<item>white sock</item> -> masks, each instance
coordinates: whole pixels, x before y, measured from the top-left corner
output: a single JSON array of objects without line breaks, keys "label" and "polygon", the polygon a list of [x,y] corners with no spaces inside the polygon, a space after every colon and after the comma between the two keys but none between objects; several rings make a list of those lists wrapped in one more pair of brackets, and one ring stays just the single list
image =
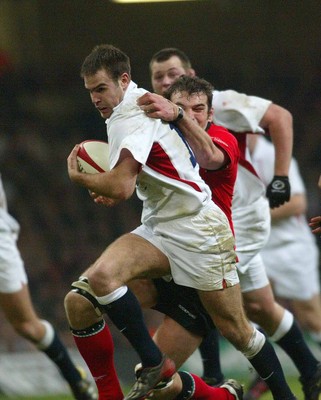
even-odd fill
[{"label": "white sock", "polygon": [[109,304],[117,300],[123,296],[124,296],[128,289],[128,287],[126,286],[121,286],[121,287],[117,289],[111,293],[107,295],[99,297],[97,296],[96,298],[100,305],[105,305]]},{"label": "white sock", "polygon": [[292,313],[285,309],[283,317],[279,325],[274,333],[270,338],[272,341],[276,342],[285,336],[286,332],[287,334],[291,328],[293,324],[294,318]]},{"label": "white sock", "polygon": [[45,327],[45,334],[41,340],[36,345],[39,350],[44,350],[48,348],[52,343],[54,338],[55,332],[53,327],[49,322],[45,320],[41,320],[41,321]]}]

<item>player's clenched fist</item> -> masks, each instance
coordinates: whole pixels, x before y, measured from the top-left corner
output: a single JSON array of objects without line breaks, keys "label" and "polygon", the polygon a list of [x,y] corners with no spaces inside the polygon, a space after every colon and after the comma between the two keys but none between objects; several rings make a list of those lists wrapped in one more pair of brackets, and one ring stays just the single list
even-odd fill
[{"label": "player's clenched fist", "polygon": [[321,234],[321,216],[319,216],[311,218],[309,225],[312,229],[312,233],[317,234]]},{"label": "player's clenched fist", "polygon": [[287,176],[277,176],[275,175],[273,179],[267,188],[266,195],[269,201],[270,208],[275,208],[280,206],[286,202],[290,200],[291,189],[290,186],[289,180]]}]

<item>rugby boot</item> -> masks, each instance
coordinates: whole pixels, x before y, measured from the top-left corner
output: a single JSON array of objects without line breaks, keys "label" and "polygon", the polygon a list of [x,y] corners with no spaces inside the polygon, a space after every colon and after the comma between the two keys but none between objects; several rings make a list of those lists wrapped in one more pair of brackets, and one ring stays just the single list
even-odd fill
[{"label": "rugby boot", "polygon": [[139,400],[143,399],[148,396],[151,391],[162,381],[170,379],[176,371],[175,364],[171,359],[164,355],[160,364],[154,367],[150,367],[142,368],[139,372],[139,376],[127,395],[125,396],[124,400]]},{"label": "rugby boot", "polygon": [[98,399],[98,395],[94,387],[94,384],[89,381],[86,376],[86,373],[84,369],[80,367],[76,367],[79,372],[81,376],[81,380],[71,387],[71,390],[73,394],[73,397],[77,400],[96,400]]},{"label": "rugby boot", "polygon": [[235,396],[235,400],[243,400],[243,387],[240,383],[233,379],[227,379],[220,387],[220,388],[224,388],[228,390],[231,394]]},{"label": "rugby boot", "polygon": [[304,378],[300,378],[300,380],[302,384],[302,389],[305,397],[303,398],[306,400],[317,400],[321,399],[321,362],[318,366],[316,373],[309,379],[307,380],[302,379]]}]

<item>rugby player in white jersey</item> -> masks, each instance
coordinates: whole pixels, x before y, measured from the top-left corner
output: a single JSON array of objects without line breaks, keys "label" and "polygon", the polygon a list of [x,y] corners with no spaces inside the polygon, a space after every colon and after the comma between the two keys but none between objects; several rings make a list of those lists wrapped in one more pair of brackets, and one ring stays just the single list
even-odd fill
[{"label": "rugby player in white jersey", "polygon": [[[291,197],[289,202],[271,211],[271,233],[268,241],[261,251],[261,255],[276,298],[279,303],[289,307],[295,315],[300,326],[309,333],[313,340],[321,346],[321,310],[319,264],[319,251],[315,238],[312,234],[308,225],[306,216],[307,206],[306,190],[299,169],[297,161],[292,157],[289,173],[289,179],[291,186]],[[247,139],[250,152],[250,160],[266,187],[273,177],[274,159],[274,146],[263,135],[248,135]],[[257,392],[258,385],[263,390],[264,382],[253,381],[251,392]]]},{"label": "rugby player in white jersey", "polygon": [[[85,273],[86,278],[73,284],[73,290],[66,295],[65,304],[68,319],[78,348],[96,379],[97,384],[107,376],[106,364],[112,365],[112,346],[103,347],[110,342],[109,332],[100,311],[107,314],[117,327],[126,337],[140,356],[142,363],[142,372],[124,399],[142,399],[162,380],[174,374],[175,366],[169,358],[162,354],[151,338],[143,320],[141,309],[136,298],[126,285],[131,280],[144,277],[159,277],[171,274],[175,282],[196,289],[204,306],[220,331],[235,347],[241,351],[261,376],[271,376],[269,383],[275,399],[294,399],[293,395],[285,380],[282,369],[272,346],[259,331],[250,324],[244,313],[235,262],[234,239],[226,215],[212,202],[210,189],[199,176],[199,168],[189,147],[173,124],[166,124],[159,120],[148,118],[135,101],[147,91],[138,88],[132,80],[129,58],[120,50],[110,45],[101,45],[94,48],[82,65],[81,74],[94,105],[106,121],[110,152],[110,172],[89,175],[80,172],[77,161],[78,144],[71,152],[68,158],[68,172],[71,180],[85,187],[96,195],[119,200],[126,200],[132,195],[137,185],[137,194],[143,202],[142,224],[132,232],[122,236],[110,245]],[[224,154],[208,139],[215,155],[212,161],[216,166],[224,161]],[[171,122],[177,122],[180,116],[176,114]],[[117,390],[115,400],[122,394]],[[103,371],[99,374],[99,364]]]},{"label": "rugby player in white jersey", "polygon": [[1,176],[0,177],[0,306],[6,318],[18,334],[34,345],[48,357],[57,367],[64,378],[69,384],[75,399],[80,400],[93,400],[97,399],[97,395],[91,383],[84,377],[84,372],[76,367],[70,357],[68,352],[51,323],[45,320],[39,318],[33,306],[29,290],[28,280],[23,261],[17,245],[20,228],[19,223],[9,214],[6,197]]},{"label": "rugby player in white jersey", "polygon": [[[244,302],[249,318],[261,326],[270,337],[283,348],[293,361],[300,372],[302,385],[307,399],[312,400],[321,393],[321,366],[309,349],[291,313],[275,302],[262,259],[259,252],[268,240],[270,228],[270,216],[269,203],[271,208],[276,208],[290,199],[290,190],[288,173],[292,152],[292,117],[288,111],[270,101],[256,97],[238,93],[232,90],[224,91],[215,90],[213,94],[214,122],[227,128],[234,133],[239,142],[241,154],[232,207],[238,259],[238,270]],[[182,75],[195,75],[187,56],[178,49],[168,48],[157,52],[150,61],[151,79],[154,91],[161,95]],[[273,179],[266,189],[252,166],[246,159],[246,133],[264,133],[269,132],[275,147],[275,162]],[[138,103],[150,117],[170,121],[177,113],[177,107],[161,97],[150,93],[143,96]],[[179,128],[185,133],[194,129],[187,116],[178,121]],[[213,357],[212,362],[217,364],[217,358]],[[268,204],[265,193],[269,200]]]}]

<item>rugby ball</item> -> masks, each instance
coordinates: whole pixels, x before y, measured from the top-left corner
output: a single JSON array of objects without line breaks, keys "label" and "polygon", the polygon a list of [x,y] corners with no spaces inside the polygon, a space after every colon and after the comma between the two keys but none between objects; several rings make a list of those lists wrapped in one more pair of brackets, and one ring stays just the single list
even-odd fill
[{"label": "rugby ball", "polygon": [[91,174],[105,172],[109,171],[109,152],[108,143],[103,141],[97,140],[84,140],[80,145],[77,155],[77,159],[80,171],[82,172]]}]

